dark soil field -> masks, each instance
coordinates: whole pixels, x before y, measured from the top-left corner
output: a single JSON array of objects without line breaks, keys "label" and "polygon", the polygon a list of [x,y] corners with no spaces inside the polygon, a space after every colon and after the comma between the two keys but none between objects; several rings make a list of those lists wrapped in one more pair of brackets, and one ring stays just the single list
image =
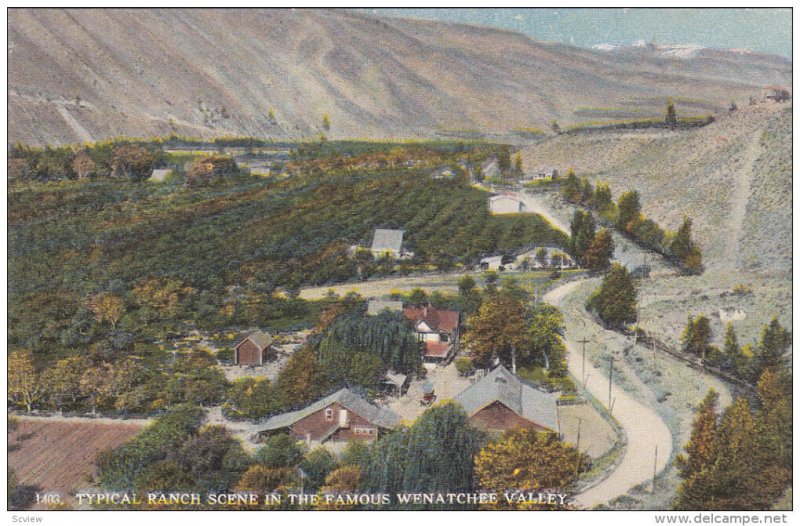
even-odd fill
[{"label": "dark soil field", "polygon": [[15,509],[47,509],[47,504],[36,503],[36,494],[59,493],[62,501],[70,507],[75,502],[72,493],[88,485],[88,479],[93,472],[94,459],[99,452],[119,445],[129,440],[143,428],[141,422],[67,422],[62,420],[22,419],[8,437],[8,465],[14,472],[17,479],[17,486],[12,503]]}]

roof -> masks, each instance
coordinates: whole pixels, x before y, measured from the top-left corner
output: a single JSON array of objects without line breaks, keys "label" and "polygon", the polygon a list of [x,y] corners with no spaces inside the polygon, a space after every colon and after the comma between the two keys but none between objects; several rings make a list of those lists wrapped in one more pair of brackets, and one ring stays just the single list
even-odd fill
[{"label": "roof", "polygon": [[163,181],[169,174],[172,170],[170,169],[154,169],[151,175],[151,179],[159,181]]},{"label": "roof", "polygon": [[344,388],[326,397],[321,399],[302,409],[296,411],[280,414],[267,419],[261,430],[270,431],[288,427],[302,419],[323,409],[334,403],[338,403],[342,406],[363,418],[369,422],[383,428],[392,428],[399,424],[400,420],[398,416],[390,410],[379,408],[348,389]]},{"label": "roof", "polygon": [[414,321],[415,323],[424,322],[433,331],[453,332],[458,328],[459,320],[459,312],[452,310],[442,310],[429,307],[421,308],[404,308],[403,313],[406,319]]},{"label": "roof", "polygon": [[490,263],[488,264],[495,263],[502,263],[503,256],[501,255],[499,256],[493,256],[482,258],[479,263]]},{"label": "roof", "polygon": [[399,312],[403,310],[403,305],[402,301],[378,300],[371,300],[368,302],[367,315],[377,315],[386,310]]},{"label": "roof", "polygon": [[427,357],[436,358],[444,358],[448,356],[451,346],[450,342],[439,342],[427,341],[424,355]]},{"label": "roof", "polygon": [[556,396],[540,391],[525,383],[501,365],[457,395],[454,400],[464,408],[468,415],[472,416],[479,411],[494,402],[500,402],[520,416],[535,423],[554,430],[557,428],[557,419]]},{"label": "roof", "polygon": [[260,330],[257,330],[250,333],[241,340],[236,346],[237,348],[241,345],[246,341],[249,340],[252,342],[262,351],[269,347],[272,344],[273,340],[271,336],[265,333]]},{"label": "roof", "polygon": [[379,229],[375,229],[371,250],[382,252],[387,251],[400,252],[402,245],[404,233],[404,230]]},{"label": "roof", "polygon": [[399,386],[403,386],[407,379],[407,375],[402,374],[391,371],[388,371],[385,376],[386,380],[385,381],[394,385]]}]

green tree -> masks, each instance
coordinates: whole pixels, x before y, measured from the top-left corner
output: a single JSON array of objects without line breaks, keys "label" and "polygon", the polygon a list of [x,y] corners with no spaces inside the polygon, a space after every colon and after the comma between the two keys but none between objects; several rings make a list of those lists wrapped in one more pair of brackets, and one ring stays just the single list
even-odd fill
[{"label": "green tree", "polygon": [[601,229],[591,241],[583,253],[581,262],[587,269],[596,271],[601,270],[605,270],[610,267],[614,252],[615,247],[611,233],[606,229]]},{"label": "green tree", "polygon": [[278,375],[277,382],[278,390],[281,394],[283,401],[286,405],[303,403],[315,400],[322,396],[326,387],[324,377],[313,349],[306,347],[292,354],[287,363]]},{"label": "green tree", "polygon": [[446,402],[427,409],[410,428],[396,430],[377,441],[371,449],[368,466],[364,476],[366,490],[372,492],[470,492],[473,488],[473,457],[479,450],[484,439],[483,434],[469,426],[467,416],[463,409],[453,402]]},{"label": "green tree", "polygon": [[506,365],[511,366],[518,358],[528,354],[530,343],[528,333],[529,322],[527,308],[523,300],[506,290],[502,290],[486,296],[477,312],[468,318],[467,325],[469,329],[464,336],[464,344],[470,351],[473,363],[478,367],[489,367],[497,357]]},{"label": "green tree", "polygon": [[466,274],[459,280],[458,285],[459,293],[464,296],[471,294],[474,290],[477,284],[470,274]]},{"label": "green tree", "polygon": [[568,202],[576,203],[580,202],[581,196],[581,186],[579,180],[575,174],[574,170],[571,166],[567,173],[561,189],[562,195]]},{"label": "green tree", "polygon": [[566,349],[563,341],[564,319],[559,309],[546,303],[539,302],[533,308],[529,327],[530,349],[529,354],[521,356],[521,360],[524,365],[541,365],[547,368],[548,376],[552,378],[564,377],[567,371],[566,362]]},{"label": "green tree", "polygon": [[592,242],[595,236],[596,226],[595,220],[591,212],[585,212],[579,209],[575,211],[570,225],[571,233],[570,247],[572,254],[578,261],[582,263],[583,256],[589,246]]},{"label": "green tree", "polygon": [[618,212],[617,221],[617,227],[626,231],[631,231],[635,223],[641,219],[641,209],[638,192],[634,190],[625,192],[619,197],[617,205]]},{"label": "green tree", "polygon": [[604,277],[601,285],[590,297],[587,303],[587,308],[592,311],[608,326],[616,328],[623,328],[636,319],[636,313],[637,293],[634,281],[631,275],[625,267],[617,263],[613,263],[610,270]]},{"label": "green tree", "polygon": [[329,131],[331,127],[330,115],[326,112],[322,114],[322,126],[324,130]]},{"label": "green tree", "polygon": [[690,439],[685,448],[685,454],[681,453],[675,458],[675,463],[681,477],[685,480],[684,487],[688,490],[691,479],[703,471],[708,469],[712,462],[716,443],[717,412],[718,394],[711,388],[701,403],[697,408]]},{"label": "green tree", "polygon": [[286,433],[280,433],[269,437],[266,441],[264,446],[256,452],[256,460],[267,467],[274,468],[287,468],[294,467],[300,464],[304,457],[304,449],[299,444],[297,440]]},{"label": "green tree", "polygon": [[336,459],[333,454],[323,447],[317,447],[309,452],[300,464],[300,467],[304,474],[305,478],[304,490],[309,491],[317,491],[325,482],[326,478],[337,466]]},{"label": "green tree", "polygon": [[611,192],[608,183],[600,181],[596,183],[596,184],[591,203],[591,206],[596,209],[599,213],[604,214],[614,210],[615,206]]},{"label": "green tree", "polygon": [[770,323],[763,328],[761,340],[756,348],[751,361],[752,378],[755,382],[764,371],[771,368],[776,369],[783,367],[787,362],[786,354],[791,343],[791,336],[787,330],[783,328],[775,316]]},{"label": "green tree", "polygon": [[738,376],[742,375],[746,372],[747,364],[747,358],[742,351],[739,345],[737,337],[732,323],[729,322],[724,336],[723,350],[725,363],[725,367]]},{"label": "green tree", "polygon": [[690,353],[705,359],[711,348],[711,342],[712,334],[709,320],[705,315],[701,314],[695,317],[689,316],[688,320],[681,337],[682,349],[685,352]]},{"label": "green tree", "polygon": [[667,100],[665,114],[665,122],[669,125],[673,125],[677,124],[677,115],[674,103],[672,97],[669,97]]},{"label": "green tree", "polygon": [[520,176],[523,174],[523,164],[520,151],[515,153],[514,158],[514,171],[515,175]]},{"label": "green tree", "polygon": [[18,406],[24,407],[30,413],[34,404],[40,399],[41,393],[41,386],[39,376],[33,365],[31,351],[19,350],[10,354],[8,358],[8,363],[7,390],[8,400]]},{"label": "green tree", "polygon": [[[476,455],[474,463],[478,487],[485,491],[501,493],[512,490],[528,492],[536,492],[546,489],[568,490],[576,480],[579,473],[589,468],[589,456],[580,453],[572,446],[563,442],[555,433],[538,433],[521,427],[506,432],[496,440],[489,443]],[[538,506],[527,504],[510,505],[514,509],[534,509]],[[550,508],[542,504],[541,508]],[[501,503],[500,508],[507,507]]]},{"label": "green tree", "polygon": [[556,135],[560,135],[561,134],[561,130],[559,125],[556,119],[551,120],[551,128]]},{"label": "green tree", "polygon": [[511,161],[510,146],[505,144],[500,147],[498,154],[498,167],[500,171],[503,175],[507,174],[511,168]]},{"label": "green tree", "polygon": [[699,273],[702,269],[702,255],[700,250],[692,240],[691,231],[692,221],[686,216],[683,222],[670,245],[670,254],[679,261],[685,272],[690,274]]}]

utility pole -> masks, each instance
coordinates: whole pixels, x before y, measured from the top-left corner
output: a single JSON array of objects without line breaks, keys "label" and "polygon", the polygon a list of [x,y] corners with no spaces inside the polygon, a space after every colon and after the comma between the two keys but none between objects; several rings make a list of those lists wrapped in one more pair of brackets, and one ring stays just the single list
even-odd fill
[{"label": "utility pole", "polygon": [[655,450],[654,464],[653,477],[653,482],[652,491],[654,495],[656,488],[657,461],[658,459],[658,447],[656,443]]},{"label": "utility pole", "polygon": [[611,410],[612,398],[611,399],[612,388],[613,366],[613,362],[614,360],[613,355],[609,355],[609,383],[608,392],[609,406],[609,410]]},{"label": "utility pole", "polygon": [[[576,451],[580,452],[580,435],[582,418],[578,417],[578,424],[576,444]],[[578,475],[580,471],[580,456],[578,456],[576,463],[576,470],[575,474]]]},{"label": "utility pole", "polygon": [[585,346],[590,340],[586,339],[585,335],[582,340],[577,340],[579,341],[577,342],[582,344],[582,379],[585,378],[585,357],[586,359],[585,350],[586,352]]}]

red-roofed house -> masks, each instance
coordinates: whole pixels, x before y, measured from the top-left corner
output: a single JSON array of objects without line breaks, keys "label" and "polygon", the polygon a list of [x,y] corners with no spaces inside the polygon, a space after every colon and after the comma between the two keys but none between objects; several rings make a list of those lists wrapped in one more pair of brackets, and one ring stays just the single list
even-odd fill
[{"label": "red-roofed house", "polygon": [[459,340],[459,315],[458,311],[437,309],[427,306],[420,308],[404,308],[403,312],[406,319],[414,322],[419,341],[424,342],[425,346],[423,357],[423,362],[442,364],[447,363],[458,350]]}]

